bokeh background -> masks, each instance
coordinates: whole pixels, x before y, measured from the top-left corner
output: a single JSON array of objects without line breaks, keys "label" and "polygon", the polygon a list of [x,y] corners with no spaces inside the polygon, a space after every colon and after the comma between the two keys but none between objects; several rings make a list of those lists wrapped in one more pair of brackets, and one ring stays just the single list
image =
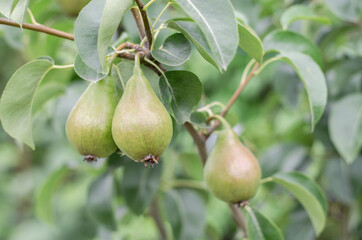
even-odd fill
[{"label": "bokeh background", "polygon": [[[291,67],[280,63],[270,65],[259,75],[254,77],[233,106],[227,118],[238,132],[242,141],[259,158],[265,178],[278,171],[301,171],[317,181],[325,192],[329,203],[327,227],[318,239],[333,240],[349,239],[354,240],[362,239],[361,213],[362,209],[362,154],[349,166],[340,156],[330,138],[329,113],[334,104],[349,95],[362,92],[362,4],[357,1],[337,0],[322,1],[284,0],[233,0],[234,8],[261,37],[280,27],[280,15],[292,4],[308,4],[318,15],[329,19],[329,24],[311,21],[296,21],[289,29],[307,37],[319,47],[323,58],[323,70],[327,79],[329,99],[325,112],[314,132],[310,131],[309,107],[303,85]],[[142,177],[139,170],[124,172],[129,161],[114,154],[110,160],[101,160],[94,164],[86,164],[66,139],[64,128],[68,114],[88,83],[78,77],[72,69],[51,70],[42,83],[38,97],[49,100],[35,105],[33,129],[36,147],[35,152],[10,138],[0,127],[0,239],[18,240],[73,239],[158,239],[158,231],[148,208],[138,216],[129,205],[137,189],[125,190],[127,186],[137,185]],[[175,124],[175,132],[171,145],[162,157],[162,162],[156,171],[160,178],[151,179],[151,187],[159,187],[158,196],[164,200],[166,190],[172,190],[185,197],[186,211],[195,212],[182,220],[196,225],[186,229],[199,232],[199,239],[242,239],[242,235],[237,229],[226,204],[216,199],[202,189],[202,168],[192,139],[182,127]],[[77,51],[74,42],[35,32],[0,25],[0,94],[13,73],[22,65],[41,56],[51,56],[57,65],[72,64]],[[285,239],[302,240],[316,239],[311,223],[304,209],[287,192],[271,183],[261,187],[253,202],[258,209],[275,221],[285,235]],[[200,105],[216,101],[226,104],[239,83],[243,71],[250,58],[240,49],[226,72],[222,74],[206,62],[194,48],[190,60],[180,68],[194,72],[204,84],[204,95]],[[115,180],[115,197],[111,199],[116,228],[113,232],[97,221],[92,214],[91,195],[106,194],[107,189],[94,187],[93,182],[111,170]],[[30,0],[30,8],[38,22],[50,27],[72,33],[75,17],[64,13],[57,1],[39,0]],[[139,42],[138,33],[132,15],[127,13],[119,29],[125,40]],[[187,188],[178,188],[178,179],[190,179],[200,189],[191,194]],[[157,1],[148,10],[153,20],[165,5],[166,1]],[[162,18],[167,19],[178,16],[177,10],[170,8]],[[177,214],[172,206],[164,207],[167,202],[161,206],[161,213]],[[172,32],[167,30],[161,32],[158,45]],[[165,226],[171,231],[170,223]],[[108,218],[106,208],[104,219]]]}]

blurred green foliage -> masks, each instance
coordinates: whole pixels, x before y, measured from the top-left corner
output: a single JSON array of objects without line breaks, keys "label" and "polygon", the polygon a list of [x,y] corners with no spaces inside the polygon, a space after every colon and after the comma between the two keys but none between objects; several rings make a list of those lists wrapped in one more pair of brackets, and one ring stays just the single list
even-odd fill
[{"label": "blurred green foliage", "polygon": [[[0,239],[18,240],[67,239],[158,239],[158,231],[149,208],[138,213],[127,205],[137,204],[137,200],[155,195],[158,190],[135,192],[139,183],[146,180],[137,177],[150,178],[148,183],[152,186],[160,184],[156,199],[159,205],[162,216],[167,216],[166,228],[168,232],[174,231],[178,239],[190,239],[188,235],[200,231],[200,239],[242,239],[242,234],[237,228],[226,204],[218,200],[203,190],[201,165],[192,139],[182,127],[175,124],[175,133],[171,145],[161,159],[161,166],[157,166],[161,179],[131,168],[127,160],[115,154],[109,159],[90,164],[81,161],[82,157],[75,151],[65,137],[65,121],[72,107],[88,84],[79,78],[72,69],[62,70],[53,70],[42,83],[58,83],[60,90],[45,105],[39,106],[33,125],[36,151],[32,151],[9,137],[4,131],[0,130]],[[362,193],[362,157],[360,149],[356,160],[348,166],[331,141],[328,123],[331,108],[340,100],[348,95],[362,92],[362,16],[361,5],[349,6],[354,1],[340,1],[357,11],[350,14],[337,6],[339,1],[276,0],[234,0],[234,8],[262,38],[272,31],[281,27],[279,19],[285,10],[294,3],[307,5],[319,15],[330,19],[330,24],[304,20],[293,22],[288,29],[301,34],[319,46],[323,59],[322,66],[327,79],[329,94],[327,109],[314,132],[310,133],[308,103],[303,86],[292,69],[284,63],[276,63],[269,66],[259,75],[253,78],[230,110],[242,131],[241,138],[245,145],[258,156],[265,178],[278,171],[301,171],[317,181],[325,192],[329,203],[327,226],[318,240],[362,239]],[[41,56],[51,56],[57,65],[72,64],[77,51],[74,42],[39,33],[0,25],[0,92],[2,92],[8,79],[22,65]],[[273,220],[282,230],[286,239],[301,240],[316,239],[311,223],[304,209],[282,189],[273,184],[264,184],[253,200],[254,207]],[[250,59],[245,52],[239,49],[235,58],[223,74],[207,62],[193,49],[190,60],[181,67],[195,73],[203,83],[204,89],[203,104],[217,101],[226,104],[239,83],[243,70]],[[31,0],[29,6],[38,22],[50,27],[72,33],[75,19],[63,13],[55,1]],[[135,42],[139,41],[138,33],[131,15],[127,13],[121,25],[127,33],[125,38]],[[109,194],[110,187],[116,197],[112,199],[111,209],[102,208],[103,200],[98,198],[90,202],[88,189],[97,190],[96,196]],[[196,192],[177,185],[178,179],[188,179],[200,184]],[[157,0],[148,10],[153,21],[166,2]],[[48,198],[49,202],[39,202],[39,196],[48,182],[54,194]],[[49,183],[54,173],[65,167],[67,172]],[[167,30],[161,33],[156,46],[161,44],[171,31]],[[99,224],[93,216],[96,211],[108,224]],[[162,16],[166,19],[178,16],[172,9]],[[108,173],[114,177],[114,183],[102,181]],[[135,173],[125,181],[126,169]],[[133,203],[129,196],[136,198]]]}]

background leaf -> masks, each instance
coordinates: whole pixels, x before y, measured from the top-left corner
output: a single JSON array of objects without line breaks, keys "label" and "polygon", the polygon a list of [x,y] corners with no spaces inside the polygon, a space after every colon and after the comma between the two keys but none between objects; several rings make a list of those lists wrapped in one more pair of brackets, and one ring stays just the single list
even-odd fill
[{"label": "background leaf", "polygon": [[90,81],[97,81],[103,79],[105,76],[106,78],[107,73],[99,72],[90,67],[86,64],[84,62],[78,53],[75,58],[74,67],[75,72],[83,79]]},{"label": "background leaf", "polygon": [[145,210],[152,202],[159,188],[160,181],[163,163],[161,158],[160,164],[155,165],[154,168],[150,167],[145,167],[144,164],[135,162],[132,160],[124,156],[124,174],[123,179],[121,184],[122,192],[128,206],[132,211],[138,215],[142,214]]},{"label": "background leaf", "polygon": [[15,7],[14,8],[10,18],[20,25],[22,25],[26,12],[28,5],[28,0],[19,0]]},{"label": "background leaf", "polygon": [[320,51],[316,45],[307,38],[297,33],[289,31],[284,31],[278,30],[270,33],[263,39],[264,48],[266,52],[270,51],[289,52],[300,52],[310,56],[321,68],[322,66],[322,57]]},{"label": "background leaf", "polygon": [[247,229],[248,239],[251,240],[283,240],[284,238],[282,233],[278,227],[273,221],[256,210],[246,205],[245,210],[246,208],[247,218]]},{"label": "background leaf", "polygon": [[[204,34],[209,45],[214,58],[220,68],[225,69],[233,58],[236,52],[238,41],[237,27],[234,12],[229,0],[213,0],[212,2],[206,1],[184,0],[175,0],[180,6],[198,25]],[[229,36],[226,38],[223,36]]]},{"label": "background leaf", "polygon": [[315,182],[304,174],[297,172],[281,172],[272,176],[272,180],[277,183],[284,187],[294,195],[303,206],[307,212],[312,222],[317,235],[319,235],[325,227],[327,210],[327,201],[323,193]]},{"label": "background leaf", "polygon": [[59,187],[64,180],[72,171],[69,167],[62,167],[52,173],[38,190],[35,201],[35,212],[37,216],[44,221],[50,223],[54,223],[54,211],[52,205],[54,196]]},{"label": "background leaf", "polygon": [[324,17],[321,16],[313,12],[313,10],[305,6],[301,5],[293,5],[285,11],[284,12],[281,17],[280,21],[282,26],[284,30],[288,28],[291,23],[298,20],[307,20],[316,21],[324,24],[328,24],[330,22],[328,18]]},{"label": "background leaf", "polygon": [[212,53],[209,44],[208,44],[206,39],[200,28],[198,27],[196,23],[189,21],[172,21],[167,24],[168,28],[170,28],[180,32],[193,43],[196,48],[203,58],[210,63],[219,69],[218,65],[215,61],[212,56]]},{"label": "background leaf", "polygon": [[74,33],[75,31],[75,42],[78,49],[80,57],[82,58],[83,62],[98,73],[107,73],[105,59],[111,39],[117,28],[126,10],[130,8],[133,1],[131,0],[92,0],[87,6],[83,8],[75,22]]},{"label": "background leaf", "polygon": [[191,190],[184,189],[180,190],[172,190],[166,193],[163,199],[164,214],[171,225],[174,237],[177,240],[181,240],[198,239],[203,231],[205,226],[205,217],[206,213],[205,204],[202,198],[198,194]]},{"label": "background leaf", "polygon": [[355,160],[359,153],[362,147],[362,94],[358,93],[356,94],[348,95],[332,105],[328,126],[331,139],[336,148],[340,154],[346,161],[347,163],[351,163]]},{"label": "background leaf", "polygon": [[41,81],[45,75],[51,68],[53,64],[49,60],[41,59],[27,63],[15,72],[8,82],[2,96],[0,104],[0,117],[4,130],[12,137],[28,145],[32,148],[35,149],[32,132],[32,106],[35,93]]},{"label": "background leaf", "polygon": [[324,111],[327,101],[327,90],[325,78],[323,73],[317,64],[307,55],[301,53],[295,52],[282,52],[280,56],[282,60],[286,62],[294,68],[303,83],[308,96],[311,114],[311,127],[313,131],[316,124],[321,117]]},{"label": "background leaf", "polygon": [[165,74],[172,89],[170,89],[166,81],[163,76],[161,76],[159,84],[163,102],[166,106],[170,106],[173,114],[176,120],[181,124],[189,120],[191,114],[193,109],[199,102],[201,98],[202,91],[202,85],[200,81],[196,75],[190,72],[186,71],[167,71]]},{"label": "background leaf", "polygon": [[105,227],[111,230],[115,230],[116,228],[113,205],[112,201],[114,190],[114,181],[112,172],[109,171],[99,177],[94,181],[92,183],[89,188],[88,192],[87,205],[89,212],[94,219]]},{"label": "background leaf", "polygon": [[151,52],[152,56],[158,61],[166,65],[173,66],[177,66],[182,64],[187,61],[190,57],[191,53],[191,46],[189,42],[183,35],[184,34],[177,33],[168,37],[163,44],[159,49],[156,49]]},{"label": "background leaf", "polygon": [[362,9],[361,11],[362,4],[357,2],[359,2],[360,1],[340,0],[326,0],[325,2],[328,7],[335,15],[343,20],[350,21],[358,21],[359,17],[358,8],[361,13]]},{"label": "background leaf", "polygon": [[258,35],[248,26],[244,24],[240,23],[238,23],[239,43],[239,47],[243,49],[247,54],[256,60],[256,61],[261,62],[263,55],[263,46],[261,41]]},{"label": "background leaf", "polygon": [[5,17],[9,18],[11,13],[13,2],[13,0],[0,0],[0,13],[4,15]]}]

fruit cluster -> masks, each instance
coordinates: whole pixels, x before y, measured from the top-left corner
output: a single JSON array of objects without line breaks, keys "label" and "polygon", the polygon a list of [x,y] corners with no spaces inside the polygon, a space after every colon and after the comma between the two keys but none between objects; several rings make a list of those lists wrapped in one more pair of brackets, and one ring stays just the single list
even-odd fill
[{"label": "fruit cluster", "polygon": [[85,160],[89,161],[93,161],[99,158],[104,158],[109,156],[119,148],[122,152],[135,161],[139,162],[144,162],[144,165],[158,163],[159,156],[165,151],[171,140],[173,131],[171,118],[167,111],[152,89],[148,81],[143,74],[140,65],[139,60],[137,60],[134,68],[132,77],[128,80],[125,89],[121,98],[117,106],[117,93],[113,78],[109,76],[104,79],[97,82],[92,82],[80,98],[69,115],[66,126],[66,133],[69,140],[80,153],[85,156]]},{"label": "fruit cluster", "polygon": [[[164,152],[171,140],[173,131],[171,118],[167,111],[152,89],[148,81],[143,74],[137,56],[132,76],[127,83],[122,96],[117,105],[117,93],[113,78],[109,76],[100,81],[91,83],[70,113],[66,126],[66,133],[68,138],[80,154],[84,155],[86,161],[95,161],[99,158],[106,158],[119,148],[122,152],[135,161],[142,162],[146,165],[157,163],[160,155]],[[261,175],[259,163],[252,153],[242,144],[230,126],[222,117],[216,115],[212,118],[217,118],[221,123],[221,129],[218,133],[218,138],[208,157],[204,170],[204,175],[207,186],[214,195],[224,201],[235,204],[241,204],[253,197],[257,190]]]}]

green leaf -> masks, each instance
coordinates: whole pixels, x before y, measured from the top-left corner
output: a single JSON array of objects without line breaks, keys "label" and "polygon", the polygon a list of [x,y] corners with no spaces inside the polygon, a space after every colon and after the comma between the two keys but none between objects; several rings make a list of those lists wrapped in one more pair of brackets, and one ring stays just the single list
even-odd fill
[{"label": "green leaf", "polygon": [[28,4],[28,0],[19,0],[15,7],[14,8],[10,18],[21,26],[23,22],[26,12]]},{"label": "green leaf", "polygon": [[238,43],[238,39],[237,26],[233,8],[229,0],[213,0],[212,2],[208,1],[184,0],[176,0],[176,1],[184,11],[187,14],[196,22],[205,36],[210,47],[213,56],[215,60],[221,68],[226,70],[228,65],[235,55]]},{"label": "green leaf", "polygon": [[10,136],[28,145],[33,149],[35,148],[32,133],[32,105],[36,91],[41,81],[49,70],[51,69],[53,65],[50,61],[43,59],[39,59],[26,64],[17,70],[12,76],[8,82],[2,96],[0,104],[0,116],[3,128]]},{"label": "green leaf", "polygon": [[107,72],[105,59],[111,39],[117,28],[124,14],[131,6],[133,2],[132,0],[93,0],[88,5],[83,8],[75,22],[75,42],[79,52],[79,54],[85,64],[99,73],[105,73]]},{"label": "green leaf", "polygon": [[173,66],[177,66],[182,64],[187,61],[190,57],[191,53],[191,46],[189,42],[183,35],[184,34],[177,33],[172,35],[167,38],[162,46],[158,49],[153,50],[151,53],[154,58],[158,61],[166,65]]},{"label": "green leaf", "polygon": [[64,93],[66,88],[64,84],[59,83],[55,82],[50,82],[39,87],[38,91],[36,92],[32,108],[32,114],[33,116],[37,114],[48,101],[61,95]]},{"label": "green leaf", "polygon": [[61,167],[50,175],[38,190],[36,195],[35,204],[35,212],[38,217],[42,220],[49,223],[54,223],[54,211],[52,206],[53,198],[61,184],[64,180],[72,171],[69,167]]},{"label": "green leaf", "polygon": [[319,48],[315,44],[305,37],[295,32],[278,30],[270,33],[263,39],[264,48],[266,52],[270,51],[287,52],[300,52],[310,56],[315,62],[317,62],[320,67],[322,67],[322,57]]},{"label": "green leaf", "polygon": [[311,179],[305,175],[301,173],[297,172],[282,172],[276,174],[272,176],[272,180],[277,183],[281,185],[291,192],[303,206],[306,210],[311,220],[317,235],[321,233],[325,226],[327,214],[327,201],[323,193],[317,184]]},{"label": "green leaf", "polygon": [[256,60],[256,61],[261,62],[263,55],[263,46],[261,41],[258,35],[248,26],[244,24],[240,23],[238,23],[239,43],[239,47],[243,49],[247,54]]},{"label": "green leaf", "polygon": [[299,20],[307,20],[316,21],[325,24],[329,24],[330,20],[328,18],[317,15],[313,10],[305,6],[301,5],[293,5],[284,12],[281,17],[280,21],[282,26],[284,30],[286,30],[292,22]]},{"label": "green leaf", "polygon": [[113,177],[112,172],[108,172],[102,175],[94,181],[92,183],[88,191],[87,204],[88,210],[91,215],[98,223],[111,230],[116,230],[116,225],[112,200],[114,191],[114,181]]},{"label": "green leaf", "polygon": [[362,9],[362,4],[357,2],[359,2],[360,1],[342,0],[326,0],[326,4],[329,9],[338,17],[343,20],[350,21],[354,22],[359,20],[358,9],[359,9],[361,13]]},{"label": "green leaf", "polygon": [[191,72],[185,71],[169,71],[165,73],[167,80],[167,82],[162,75],[159,84],[163,102],[169,109],[171,108],[173,115],[177,121],[181,124],[189,120],[191,114],[193,109],[200,101],[203,89],[202,84],[196,75]]},{"label": "green leaf", "polygon": [[327,101],[327,92],[326,81],[323,73],[317,64],[313,60],[312,58],[307,55],[301,53],[295,52],[282,52],[279,56],[280,60],[284,61],[293,67],[296,72],[302,81],[306,90],[309,102],[311,114],[311,130],[313,131],[316,124],[321,117],[324,111]]},{"label": "green leaf", "polygon": [[106,78],[107,73],[98,72],[94,69],[88,66],[82,59],[78,53],[75,58],[74,67],[75,72],[83,79],[85,80],[92,81],[97,81],[103,79],[105,76]]},{"label": "green leaf", "polygon": [[122,192],[128,206],[134,213],[138,215],[142,214],[145,210],[152,202],[159,188],[160,180],[162,173],[162,159],[160,164],[157,165],[153,168],[149,167],[145,167],[142,163],[137,163],[128,158],[124,157],[122,158],[126,158],[124,162],[124,174],[123,179],[121,184]]},{"label": "green leaf", "polygon": [[222,66],[218,66],[218,65],[215,61],[212,56],[212,53],[209,45],[204,35],[196,23],[188,21],[172,21],[167,24],[168,28],[170,28],[180,32],[190,41],[192,42],[198,51],[204,59],[213,65],[217,68],[221,70]]},{"label": "green leaf", "polygon": [[206,213],[205,204],[202,198],[198,194],[191,190],[184,189],[180,190],[172,190],[168,192],[164,196],[163,201],[164,213],[166,217],[172,228],[173,233],[175,240],[182,240],[199,239],[199,238],[204,230],[205,224]]},{"label": "green leaf", "polygon": [[245,209],[247,214],[247,229],[248,239],[251,240],[283,240],[284,238],[283,234],[279,228],[272,220],[267,217],[263,215],[258,211],[246,205]]},{"label": "green leaf", "polygon": [[185,172],[185,173],[193,179],[199,180],[202,181],[203,179],[203,167],[198,154],[194,153],[190,153],[184,152],[179,155],[179,161],[182,165]]},{"label": "green leaf", "polygon": [[4,15],[7,18],[11,17],[10,16],[13,3],[13,0],[0,0],[0,13]]},{"label": "green leaf", "polygon": [[337,102],[332,104],[332,106],[329,118],[329,124],[328,122],[330,136],[333,143],[342,157],[346,160],[347,163],[351,163],[355,160],[359,153],[362,147],[362,93],[357,93],[355,94],[349,95],[343,98]]}]

